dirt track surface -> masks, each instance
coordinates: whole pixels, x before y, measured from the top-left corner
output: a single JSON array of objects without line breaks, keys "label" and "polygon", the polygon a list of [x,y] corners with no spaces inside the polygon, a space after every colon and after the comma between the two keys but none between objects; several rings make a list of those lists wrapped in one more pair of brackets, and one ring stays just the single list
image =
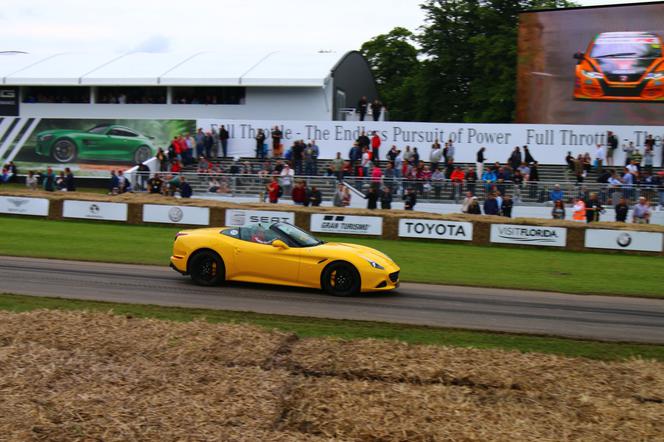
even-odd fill
[{"label": "dirt track surface", "polygon": [[582,359],[502,351],[420,346],[373,340],[300,339],[292,334],[268,331],[250,326],[171,322],[85,312],[37,311],[19,314],[0,311],[0,440],[113,440],[370,441],[490,440],[494,441],[629,440],[664,440],[664,364],[638,360],[620,363],[604,363]]},{"label": "dirt track surface", "polygon": [[664,300],[599,296],[589,296],[539,292],[405,283],[396,291],[389,293],[367,294],[346,298],[336,298],[315,290],[248,284],[230,284],[220,287],[199,287],[167,267],[50,260],[0,256],[0,279],[3,291],[11,293],[132,303],[228,310],[340,319],[380,321],[411,324],[551,335],[590,339],[658,343],[664,343]]}]

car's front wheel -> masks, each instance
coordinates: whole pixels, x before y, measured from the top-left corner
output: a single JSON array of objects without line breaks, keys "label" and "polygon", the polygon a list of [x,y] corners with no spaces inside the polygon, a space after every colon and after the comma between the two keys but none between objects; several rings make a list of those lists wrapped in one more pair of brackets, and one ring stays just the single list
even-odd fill
[{"label": "car's front wheel", "polygon": [[147,146],[143,145],[143,146],[138,147],[134,154],[134,162],[138,164],[140,163],[141,164],[149,159],[152,155],[152,150]]},{"label": "car's front wheel", "polygon": [[65,163],[73,161],[76,157],[76,146],[74,142],[69,139],[60,139],[55,142],[53,146],[52,155],[54,160],[61,163]]},{"label": "car's front wheel", "polygon": [[323,290],[334,296],[348,296],[353,295],[359,292],[361,287],[361,279],[358,271],[354,266],[346,262],[333,262],[324,269],[321,279],[321,285]]},{"label": "car's front wheel", "polygon": [[206,250],[196,253],[191,259],[189,269],[190,276],[195,284],[205,286],[213,286],[218,285],[225,280],[225,267],[222,259],[217,253]]}]

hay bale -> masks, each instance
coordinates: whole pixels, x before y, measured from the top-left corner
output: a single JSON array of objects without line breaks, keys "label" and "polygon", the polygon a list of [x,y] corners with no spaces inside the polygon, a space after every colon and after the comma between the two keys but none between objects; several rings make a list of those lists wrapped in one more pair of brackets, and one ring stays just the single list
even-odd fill
[{"label": "hay bale", "polygon": [[478,389],[437,385],[420,385],[363,381],[348,381],[335,378],[309,378],[301,381],[291,392],[287,399],[289,412],[281,428],[327,437],[357,440],[406,441],[462,440],[521,441],[603,440],[655,440],[662,437],[664,413],[656,404],[640,405],[629,400],[606,397],[543,397],[537,394],[499,389]]}]

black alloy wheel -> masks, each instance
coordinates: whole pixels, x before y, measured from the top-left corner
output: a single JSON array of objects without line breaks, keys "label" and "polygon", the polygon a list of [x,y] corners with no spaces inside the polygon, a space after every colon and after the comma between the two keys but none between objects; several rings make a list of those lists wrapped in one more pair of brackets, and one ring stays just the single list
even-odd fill
[{"label": "black alloy wheel", "polygon": [[356,294],[360,291],[361,283],[360,276],[356,268],[347,262],[334,262],[327,266],[324,271],[322,277],[322,288],[331,295],[338,296],[348,296]]},{"label": "black alloy wheel", "polygon": [[143,145],[138,147],[134,154],[134,162],[137,163],[141,163],[141,164],[149,159],[152,155],[152,150],[147,146]]},{"label": "black alloy wheel", "polygon": [[205,286],[213,286],[218,285],[225,280],[225,268],[222,260],[219,255],[211,251],[203,251],[194,255],[191,259],[189,272],[193,281],[198,285]]}]

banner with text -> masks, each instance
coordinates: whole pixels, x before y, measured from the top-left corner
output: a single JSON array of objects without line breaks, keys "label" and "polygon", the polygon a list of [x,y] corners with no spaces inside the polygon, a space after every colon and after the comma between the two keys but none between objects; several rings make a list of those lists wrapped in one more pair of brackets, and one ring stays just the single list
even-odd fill
[{"label": "banner with text", "polygon": [[566,247],[566,238],[567,228],[524,225],[492,224],[491,227],[490,241],[493,243],[514,244],[538,246]]},{"label": "banner with text", "polygon": [[[570,150],[575,156],[589,151],[593,156],[597,144],[606,144],[607,131],[613,131],[622,144],[631,141],[641,150],[647,135],[652,134],[659,147],[664,139],[664,126],[625,126],[569,125],[503,124],[440,123],[407,122],[279,121],[241,120],[222,121],[209,119],[199,119],[196,126],[207,130],[216,130],[220,124],[224,124],[230,136],[228,147],[230,156],[255,156],[257,129],[262,129],[266,135],[265,143],[272,148],[271,129],[278,125],[282,133],[282,143],[286,149],[296,140],[315,141],[320,151],[320,158],[334,158],[339,151],[345,159],[353,143],[363,131],[370,138],[374,130],[381,139],[380,159],[384,159],[385,155],[392,145],[403,151],[407,145],[417,148],[421,159],[428,161],[432,143],[438,139],[442,145],[450,139],[455,146],[454,159],[459,162],[475,162],[477,149],[485,146],[487,162],[505,162],[515,146],[528,146],[531,154],[539,162],[545,164],[565,164],[565,156]],[[620,147],[614,155],[616,164],[625,156]],[[656,148],[655,164],[659,164],[661,157],[661,149]]]},{"label": "banner with text", "polygon": [[379,236],[382,235],[382,225],[383,217],[359,216],[327,214],[312,214],[310,220],[310,230],[314,232],[348,234],[373,235]]},{"label": "banner with text", "polygon": [[400,219],[399,224],[398,237],[420,238],[424,238],[442,240],[452,240],[471,241],[473,237],[473,224],[468,222],[439,221],[423,219]]},{"label": "banner with text", "polygon": [[210,213],[210,208],[183,206],[155,205],[147,204],[143,206],[143,222],[180,224],[197,225],[201,225],[205,226],[209,225]]},{"label": "banner with text", "polygon": [[127,221],[128,205],[125,203],[115,203],[88,201],[65,200],[63,204],[63,217],[68,218],[77,218],[99,220],[122,221]]},{"label": "banner with text", "polygon": [[641,232],[620,230],[588,229],[585,233],[585,247],[590,248],[594,248],[618,250],[627,250],[657,252],[662,252],[664,245],[664,234],[653,232]]},{"label": "banner with text", "polygon": [[295,216],[294,212],[269,211],[251,210],[227,209],[225,213],[225,225],[230,226],[241,227],[246,225],[258,223],[265,223],[284,222],[292,224],[295,224]]},{"label": "banner with text", "polygon": [[49,206],[49,200],[44,198],[28,198],[9,196],[2,196],[0,199],[0,213],[21,215],[44,216],[48,216]]}]

